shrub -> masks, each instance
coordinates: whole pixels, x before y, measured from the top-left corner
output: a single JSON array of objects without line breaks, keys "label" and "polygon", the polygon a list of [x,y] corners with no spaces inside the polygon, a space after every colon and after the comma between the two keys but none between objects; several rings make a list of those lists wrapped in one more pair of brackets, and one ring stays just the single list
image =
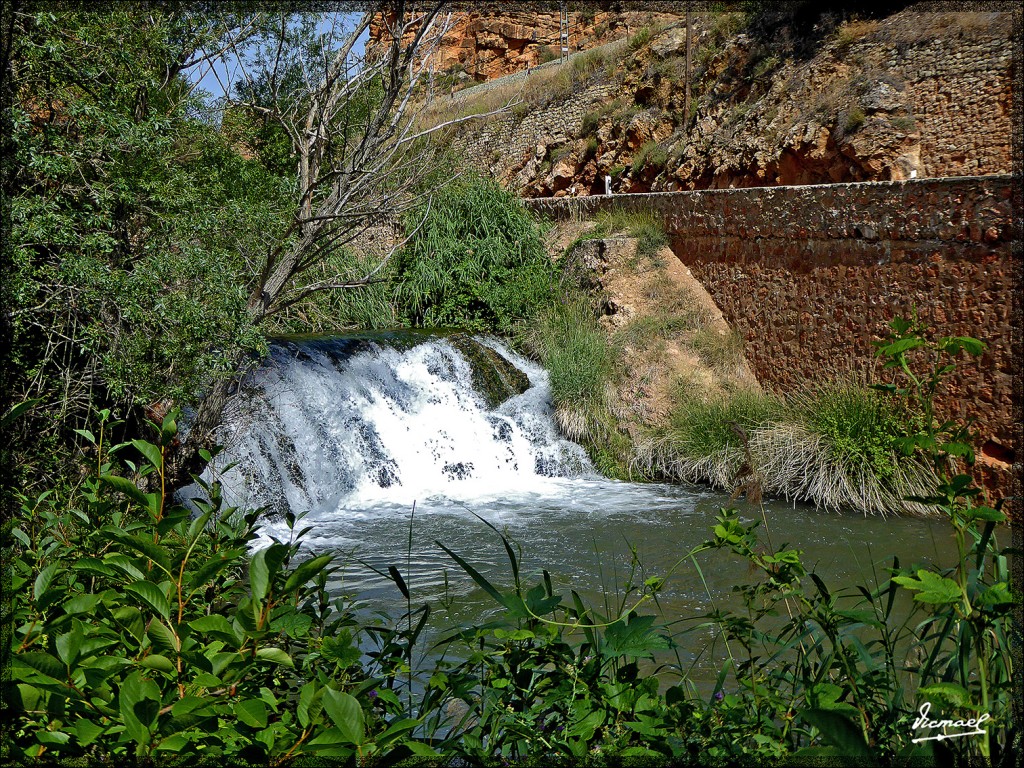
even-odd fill
[{"label": "shrub", "polygon": [[580,132],[580,136],[588,136],[592,135],[597,131],[599,124],[599,114],[596,112],[589,112],[585,114],[581,123]]},{"label": "shrub", "polygon": [[544,64],[560,58],[560,54],[555,51],[551,46],[545,44],[538,47],[538,64]]},{"label": "shrub", "polygon": [[[72,499],[57,499],[51,490],[32,498],[21,496],[21,510],[12,529],[12,633],[3,642],[9,643],[11,684],[4,692],[9,729],[5,729],[2,754],[18,763],[42,758],[63,764],[124,763],[166,761],[276,764],[298,755],[355,759],[357,755],[386,754],[407,741],[417,719],[399,721],[394,669],[405,660],[386,651],[364,668],[359,641],[373,642],[337,602],[332,610],[325,587],[333,556],[298,557],[303,531],[294,529],[299,519],[289,515],[290,541],[275,542],[249,557],[259,511],[244,512],[223,507],[217,485],[204,484],[207,500],[196,500],[197,516],[164,493],[164,457],[178,431],[172,415],[162,422],[157,443],[140,440],[108,447],[103,434],[113,426],[107,411],[100,414],[99,435],[85,434],[96,453],[95,471]],[[145,494],[124,472],[137,467],[157,491]],[[416,744],[403,754],[428,747]]]},{"label": "shrub", "polygon": [[644,46],[650,41],[652,32],[649,26],[643,26],[635,34],[630,37],[627,44],[630,51],[636,51]]},{"label": "shrub", "polygon": [[631,166],[632,174],[635,176],[642,170],[649,167],[656,169],[664,169],[668,161],[668,154],[667,150],[656,142],[649,141],[642,145],[633,159]]},{"label": "shrub", "polygon": [[532,315],[549,298],[554,271],[542,243],[538,226],[519,201],[495,182],[472,174],[444,186],[405,218],[406,231],[413,233],[409,244],[396,255],[395,272],[399,310],[416,327],[458,327],[470,330],[491,330],[508,334],[517,322]]},{"label": "shrub", "polygon": [[861,127],[866,120],[866,116],[862,108],[858,105],[854,105],[847,110],[844,126],[845,133],[852,133]]}]

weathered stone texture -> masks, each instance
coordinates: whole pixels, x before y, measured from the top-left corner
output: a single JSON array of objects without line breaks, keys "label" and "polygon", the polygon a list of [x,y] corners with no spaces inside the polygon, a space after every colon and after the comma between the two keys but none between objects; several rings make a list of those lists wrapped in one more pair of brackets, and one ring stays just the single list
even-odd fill
[{"label": "weathered stone texture", "polygon": [[746,355],[761,383],[783,392],[850,370],[868,370],[878,365],[871,342],[883,337],[891,318],[914,311],[940,335],[980,336],[989,346],[982,358],[962,363],[939,402],[939,409],[951,418],[972,419],[986,455],[1012,463],[1019,439],[1013,375],[1022,350],[1011,317],[1014,274],[1010,176],[982,177],[592,197],[579,199],[551,198],[528,201],[533,210],[556,217],[592,218],[599,210],[613,208],[656,214],[664,220],[676,254],[710,292],[730,323],[744,335]]},{"label": "weathered stone texture", "polygon": [[[696,71],[693,122],[687,127],[682,119],[685,81],[678,51],[686,33],[677,23],[654,33],[649,44],[634,50],[620,43],[614,52],[601,48],[606,60],[619,65],[614,76],[603,66],[582,87],[529,109],[497,116],[481,132],[469,124],[453,142],[469,164],[494,176],[526,197],[602,192],[605,173],[615,175],[615,191],[641,192],[682,189],[712,189],[994,174],[1011,172],[1013,26],[1009,13],[924,13],[910,8],[864,27],[851,42],[839,34],[823,43],[810,60],[785,59],[756,78],[759,46],[746,34],[734,35]],[[707,53],[714,16],[700,13],[693,24],[696,51]],[[656,142],[668,159],[663,166],[636,160],[647,142]],[[528,162],[525,147],[565,159],[556,176],[554,163]],[[461,93],[460,107],[479,97],[474,89]],[[589,111],[596,119],[584,135],[582,117]],[[514,78],[504,78],[486,86],[498,87]]]}]

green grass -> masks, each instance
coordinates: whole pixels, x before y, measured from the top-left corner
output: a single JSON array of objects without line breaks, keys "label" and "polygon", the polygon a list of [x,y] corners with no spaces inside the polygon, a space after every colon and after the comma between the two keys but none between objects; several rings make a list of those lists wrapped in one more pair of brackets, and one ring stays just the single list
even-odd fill
[{"label": "green grass", "polygon": [[669,157],[667,150],[656,142],[652,141],[648,141],[640,147],[631,164],[631,170],[634,176],[641,172],[644,168],[664,169],[667,164]]},{"label": "green grass", "polygon": [[527,339],[527,344],[548,370],[554,404],[603,403],[605,383],[613,372],[614,354],[608,339],[587,302],[578,297],[565,303],[556,303],[543,310],[532,324]]},{"label": "green grass", "polygon": [[733,329],[723,333],[712,327],[706,326],[695,333],[691,340],[691,345],[702,361],[711,366],[718,369],[727,369],[739,364],[743,357],[743,337]]},{"label": "green grass", "polygon": [[873,514],[906,513],[925,514],[929,511],[922,505],[904,500],[909,496],[921,496],[938,481],[932,468],[919,458],[902,456],[898,448],[913,420],[883,396],[859,382],[839,380],[784,398],[743,390],[710,400],[693,395],[693,387],[681,383],[668,427],[638,449],[637,463],[655,475],[692,482],[706,482],[726,490],[733,489],[742,466],[752,470],[763,492],[790,499],[812,502],[826,509],[856,509]]},{"label": "green grass", "polygon": [[638,240],[638,254],[651,256],[660,248],[668,244],[668,239],[661,221],[653,215],[617,210],[600,211],[595,218],[596,227],[587,234],[588,239],[597,239],[616,234],[625,234]]}]

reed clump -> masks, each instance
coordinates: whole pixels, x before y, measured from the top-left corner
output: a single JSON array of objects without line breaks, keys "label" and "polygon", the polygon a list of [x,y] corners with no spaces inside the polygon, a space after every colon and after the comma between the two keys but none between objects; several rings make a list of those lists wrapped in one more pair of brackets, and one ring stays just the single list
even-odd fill
[{"label": "reed clump", "polygon": [[649,474],[679,481],[705,483],[731,491],[746,462],[757,476],[762,492],[789,500],[810,502],[829,510],[854,509],[869,514],[928,514],[928,508],[907,498],[922,495],[938,481],[934,469],[920,457],[903,455],[900,442],[906,438],[909,415],[883,395],[854,379],[842,379],[806,389],[786,398],[744,389],[708,399],[681,386],[667,427],[651,435],[637,447],[635,463]]}]

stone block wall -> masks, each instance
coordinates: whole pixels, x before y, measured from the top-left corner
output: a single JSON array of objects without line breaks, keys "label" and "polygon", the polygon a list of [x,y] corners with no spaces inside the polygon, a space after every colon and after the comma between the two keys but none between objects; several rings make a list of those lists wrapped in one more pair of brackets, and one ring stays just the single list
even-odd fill
[{"label": "stone block wall", "polygon": [[664,222],[675,252],[714,298],[728,322],[744,336],[746,356],[762,384],[783,392],[851,371],[880,371],[871,341],[884,337],[890,319],[914,310],[941,335],[977,336],[989,345],[983,357],[961,366],[938,406],[950,418],[973,418],[988,466],[1012,465],[1020,448],[1021,399],[1014,361],[1021,360],[1021,338],[1012,309],[1021,263],[1011,255],[1011,244],[1021,238],[1011,219],[1011,177],[1002,175],[887,182],[541,199],[526,202],[535,212],[555,218],[592,218],[598,211],[616,208],[656,215]]}]

